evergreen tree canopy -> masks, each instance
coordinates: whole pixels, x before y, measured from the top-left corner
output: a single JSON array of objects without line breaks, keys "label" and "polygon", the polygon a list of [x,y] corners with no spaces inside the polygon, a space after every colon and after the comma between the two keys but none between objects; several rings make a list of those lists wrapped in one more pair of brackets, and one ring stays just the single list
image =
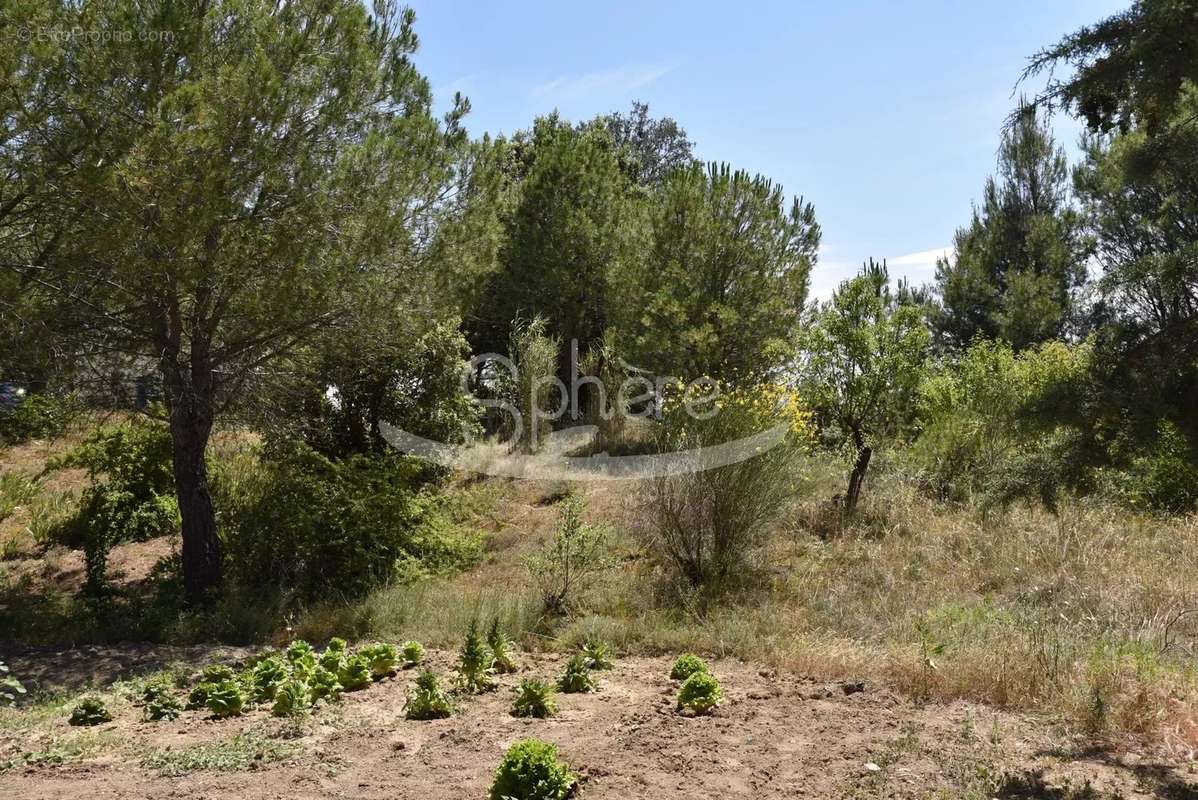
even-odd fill
[{"label": "evergreen tree canopy", "polygon": [[1075,289],[1085,281],[1085,244],[1079,214],[1071,207],[1068,195],[1069,177],[1064,151],[1054,142],[1046,122],[1030,107],[1022,105],[1016,123],[1002,134],[997,176],[987,179],[980,208],[975,208],[970,225],[957,231],[953,257],[937,262],[936,281],[943,307],[937,324],[941,337],[949,346],[964,347],[976,336],[1006,340],[1019,349],[1065,334],[1073,316]]},{"label": "evergreen tree canopy", "polygon": [[650,210],[650,248],[646,259],[633,264],[634,271],[622,277],[626,300],[620,303],[617,326],[627,360],[652,373],[689,379],[704,376],[733,382],[775,370],[789,361],[821,235],[812,205],[796,197],[787,208],[781,187],[765,178],[715,163],[709,166],[697,165],[669,174]]}]

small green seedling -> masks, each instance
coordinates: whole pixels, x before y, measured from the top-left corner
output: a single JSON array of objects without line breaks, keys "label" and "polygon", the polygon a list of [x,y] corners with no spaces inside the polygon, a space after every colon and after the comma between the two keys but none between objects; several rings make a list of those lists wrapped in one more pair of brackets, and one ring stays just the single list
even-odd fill
[{"label": "small green seedling", "polygon": [[564,800],[572,795],[578,780],[566,764],[559,761],[556,746],[538,739],[526,739],[513,745],[508,749],[495,773],[489,794],[489,800]]},{"label": "small green seedling", "polygon": [[425,657],[425,650],[423,646],[420,642],[410,640],[403,643],[401,650],[401,654],[404,668],[412,668],[422,663]]},{"label": "small green seedling", "polygon": [[446,718],[452,714],[453,706],[448,694],[442,689],[436,675],[429,670],[425,670],[418,675],[413,686],[409,687],[406,693],[405,714],[408,719],[417,720],[428,720]]},{"label": "small green seedling", "polygon": [[582,693],[594,691],[597,687],[597,683],[593,677],[584,655],[576,654],[568,659],[565,668],[564,673],[558,682],[558,690],[564,693]]},{"label": "small green seedling", "polygon": [[513,653],[515,644],[500,627],[498,617],[495,617],[488,631],[487,644],[491,651],[494,670],[499,673],[509,674],[517,671]]},{"label": "small green seedling", "polygon": [[82,698],[74,708],[69,719],[69,724],[73,726],[92,726],[111,721],[112,716],[102,699],[94,695],[89,695]]},{"label": "small green seedling", "polygon": [[546,718],[556,715],[557,711],[554,688],[550,684],[534,679],[523,679],[514,690],[515,696],[511,711],[512,716],[519,717]]},{"label": "small green seedling", "polygon": [[708,672],[702,671],[694,673],[683,682],[679,691],[677,703],[680,710],[688,710],[696,714],[706,714],[716,707],[722,698],[722,692],[718,680]]},{"label": "small green seedling", "polygon": [[586,660],[589,668],[593,670],[609,670],[614,668],[614,661],[606,644],[595,638],[587,638],[582,647],[582,654]]},{"label": "small green seedling", "polygon": [[701,658],[689,653],[685,653],[677,658],[672,667],[670,674],[671,679],[684,681],[692,675],[699,672],[709,672],[708,665]]}]

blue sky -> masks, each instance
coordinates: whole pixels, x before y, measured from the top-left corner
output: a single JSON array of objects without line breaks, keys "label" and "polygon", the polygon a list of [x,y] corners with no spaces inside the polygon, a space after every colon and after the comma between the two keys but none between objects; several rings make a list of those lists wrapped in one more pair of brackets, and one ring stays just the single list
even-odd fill
[{"label": "blue sky", "polygon": [[[467,123],[472,133],[512,133],[553,108],[574,121],[645,101],[653,114],[676,117],[697,145],[697,156],[765,174],[813,202],[825,236],[812,290],[823,297],[867,257],[887,258],[894,274],[906,274],[918,283],[931,277],[934,258],[951,244],[953,231],[968,220],[970,209],[994,163],[1001,123],[1015,102],[1012,92],[1028,56],[1080,26],[1126,8],[1129,0],[943,0],[707,3],[623,2],[475,3],[413,0],[422,47],[416,58],[442,104],[457,90],[470,97],[473,109]],[[1072,149],[1079,129],[1072,120],[1056,119],[1057,136]]]}]

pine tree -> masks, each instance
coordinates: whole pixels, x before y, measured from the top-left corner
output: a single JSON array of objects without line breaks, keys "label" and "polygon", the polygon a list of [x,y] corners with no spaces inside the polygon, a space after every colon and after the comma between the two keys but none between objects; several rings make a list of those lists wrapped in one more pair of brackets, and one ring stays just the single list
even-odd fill
[{"label": "pine tree", "polygon": [[981,208],[975,210],[970,224],[956,233],[954,257],[937,262],[936,281],[941,300],[937,329],[945,344],[963,348],[976,336],[1006,340],[1019,349],[1065,334],[1074,315],[1076,290],[1084,282],[1086,254],[1079,213],[1070,205],[1068,193],[1069,174],[1064,152],[1055,142],[1047,125],[1031,106],[1021,105],[1013,125],[1003,133],[996,176],[987,179]]}]

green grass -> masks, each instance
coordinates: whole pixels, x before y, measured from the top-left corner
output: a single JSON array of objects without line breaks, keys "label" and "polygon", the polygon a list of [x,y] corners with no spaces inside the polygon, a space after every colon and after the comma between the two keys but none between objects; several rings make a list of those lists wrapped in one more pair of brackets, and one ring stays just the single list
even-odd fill
[{"label": "green grass", "polygon": [[287,758],[297,751],[297,746],[269,738],[262,730],[253,729],[215,741],[178,749],[155,749],[143,755],[140,762],[142,767],[153,770],[164,776],[177,777],[200,771],[236,772],[254,768],[258,765]]}]

